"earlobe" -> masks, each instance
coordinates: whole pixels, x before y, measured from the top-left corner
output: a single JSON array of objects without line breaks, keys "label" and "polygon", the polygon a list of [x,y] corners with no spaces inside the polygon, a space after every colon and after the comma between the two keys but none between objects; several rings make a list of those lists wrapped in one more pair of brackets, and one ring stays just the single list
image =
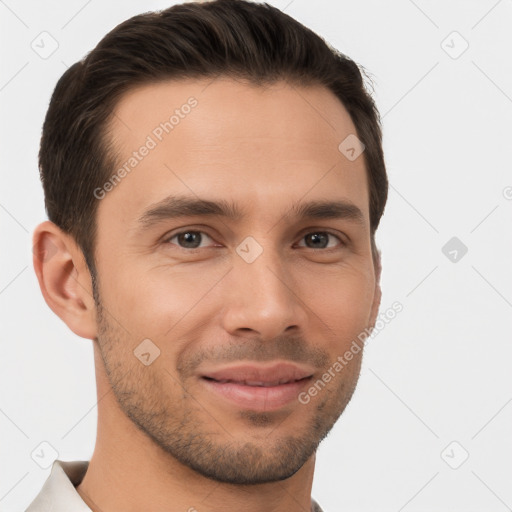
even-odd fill
[{"label": "earlobe", "polygon": [[33,263],[41,291],[46,302],[53,312],[60,317],[75,334],[84,338],[91,339],[96,338],[96,310],[92,292],[92,285],[90,273],[83,256],[82,252],[72,237],[50,221],[45,221],[37,226],[33,235]]}]

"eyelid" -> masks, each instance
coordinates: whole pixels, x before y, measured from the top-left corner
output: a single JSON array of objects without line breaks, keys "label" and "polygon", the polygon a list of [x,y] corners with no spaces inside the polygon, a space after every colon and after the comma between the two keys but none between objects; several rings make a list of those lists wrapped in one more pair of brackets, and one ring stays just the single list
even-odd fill
[{"label": "eyelid", "polygon": [[326,233],[332,236],[337,238],[342,244],[347,244],[349,239],[347,235],[342,232],[332,228],[320,227],[313,226],[303,229],[299,234],[300,238],[304,236],[311,233]]}]

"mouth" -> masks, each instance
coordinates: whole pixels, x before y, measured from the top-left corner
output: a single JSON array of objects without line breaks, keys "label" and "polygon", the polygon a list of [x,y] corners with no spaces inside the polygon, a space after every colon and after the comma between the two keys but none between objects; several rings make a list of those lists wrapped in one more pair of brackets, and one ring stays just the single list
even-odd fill
[{"label": "mouth", "polygon": [[240,365],[203,371],[201,378],[207,389],[214,396],[239,408],[255,411],[275,411],[294,402],[298,403],[299,392],[312,380],[314,372],[312,368],[289,363],[276,363],[269,366],[253,365]]},{"label": "mouth", "polygon": [[204,379],[208,380],[222,384],[231,383],[248,386],[269,387],[273,387],[285,384],[293,383],[302,381],[311,378],[310,376],[299,379],[292,379],[294,380],[287,379],[283,379],[271,381],[258,381],[240,380],[222,379],[220,380],[205,376]]}]

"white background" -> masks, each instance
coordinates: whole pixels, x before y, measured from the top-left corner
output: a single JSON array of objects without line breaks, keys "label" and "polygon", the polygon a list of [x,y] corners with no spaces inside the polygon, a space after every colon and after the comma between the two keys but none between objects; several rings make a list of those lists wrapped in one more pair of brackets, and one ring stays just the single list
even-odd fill
[{"label": "white background", "polygon": [[[397,300],[404,308],[367,346],[358,387],[349,406],[318,452],[313,494],[325,511],[461,511],[503,512],[512,508],[512,388],[511,383],[512,225],[512,4],[511,0],[453,1],[334,1],[281,0],[270,2],[311,28],[373,75],[376,101],[383,118],[385,152],[390,182],[389,201],[376,239],[383,253],[382,312]],[[37,166],[37,154],[41,128],[52,89],[67,67],[84,56],[116,24],[141,12],[169,7],[169,1],[132,0],[123,2],[82,0],[36,2],[1,0],[0,139],[1,148],[0,221],[1,230],[0,273],[1,354],[0,359],[0,511],[22,511],[39,491],[49,473],[33,461],[30,454],[44,440],[56,448],[60,460],[89,460],[94,446],[97,420],[92,343],[76,336],[46,307],[32,267],[31,238],[34,226],[46,218]],[[30,46],[42,31],[50,33],[60,46],[49,58],[43,60]],[[454,236],[467,245],[468,253],[453,263],[441,249]],[[466,450],[470,457],[456,470],[446,463],[459,464]],[[459,57],[465,41],[470,45]]]}]

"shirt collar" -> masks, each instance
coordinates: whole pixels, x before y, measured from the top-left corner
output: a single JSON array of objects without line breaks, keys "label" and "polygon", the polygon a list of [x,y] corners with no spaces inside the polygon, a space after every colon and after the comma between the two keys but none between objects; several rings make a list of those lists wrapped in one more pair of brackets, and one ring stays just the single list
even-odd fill
[{"label": "shirt collar", "polygon": [[[74,512],[92,512],[83,500],[76,490],[76,486],[80,484],[88,468],[89,461],[65,461],[55,460],[52,465],[51,473],[45,482],[40,492],[26,510],[25,512],[69,512],[70,509]],[[311,502],[311,508],[312,512],[323,512],[318,504],[312,499]]]},{"label": "shirt collar", "polygon": [[71,509],[74,512],[92,512],[76,490],[76,486],[81,482],[88,468],[89,461],[65,461],[55,460],[52,465],[51,472],[39,493],[26,510],[25,512],[69,512]]}]

